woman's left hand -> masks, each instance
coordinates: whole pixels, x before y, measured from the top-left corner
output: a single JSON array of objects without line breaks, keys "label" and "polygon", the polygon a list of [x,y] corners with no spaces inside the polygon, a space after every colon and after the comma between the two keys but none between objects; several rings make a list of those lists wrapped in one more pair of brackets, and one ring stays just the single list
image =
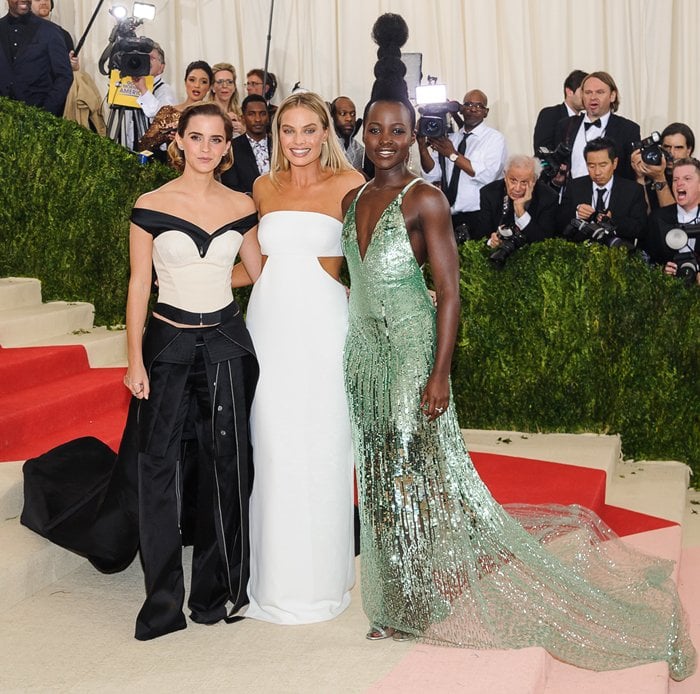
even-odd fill
[{"label": "woman's left hand", "polygon": [[429,378],[421,398],[421,409],[423,413],[429,421],[433,421],[444,413],[448,408],[450,396],[448,376],[440,376],[433,373]]}]

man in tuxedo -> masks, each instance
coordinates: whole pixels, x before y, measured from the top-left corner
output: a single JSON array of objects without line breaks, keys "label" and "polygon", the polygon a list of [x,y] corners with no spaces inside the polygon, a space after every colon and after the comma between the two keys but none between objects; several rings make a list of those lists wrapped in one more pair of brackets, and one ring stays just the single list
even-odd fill
[{"label": "man in tuxedo", "polygon": [[619,161],[615,144],[610,138],[598,138],[587,143],[584,153],[588,171],[588,175],[573,179],[566,188],[559,213],[559,227],[562,231],[574,218],[595,223],[608,222],[615,227],[617,235],[634,243],[645,236],[646,222],[646,208],[642,185],[621,177],[617,173]]},{"label": "man in tuxedo", "polygon": [[556,144],[563,142],[571,149],[571,159],[570,174],[571,178],[586,176],[587,167],[583,152],[586,146],[591,140],[603,137],[614,142],[618,163],[616,175],[634,181],[637,177],[631,166],[632,143],[641,140],[639,124],[615,114],[620,104],[619,92],[614,80],[608,73],[600,71],[588,74],[581,84],[584,114],[563,119],[557,126]]},{"label": "man in tuxedo", "polygon": [[[698,238],[689,238],[686,247],[679,249],[673,249],[668,246],[666,240],[667,232],[683,224],[695,225],[700,223],[700,161],[691,157],[677,159],[673,164],[672,191],[676,200],[674,204],[655,209],[649,217],[646,247],[653,262],[663,266],[665,274],[676,275],[677,265],[673,260],[678,253],[694,253],[696,263],[700,263],[700,243]],[[700,273],[696,273],[695,282],[700,284]]]},{"label": "man in tuxedo", "polygon": [[468,229],[470,235],[479,218],[479,191],[485,185],[501,177],[507,156],[505,139],[502,133],[484,124],[489,112],[487,96],[480,90],[472,90],[466,93],[460,111],[464,125],[457,132],[438,138],[417,137],[422,175],[429,182],[439,184],[450,203],[453,227],[458,240],[466,240],[460,229],[464,224]]},{"label": "man in tuxedo", "polygon": [[40,107],[58,116],[62,116],[64,106],[73,78],[69,57],[61,30],[54,24],[38,17],[31,12],[31,0],[8,0],[8,14],[0,19],[0,95]]},{"label": "man in tuxedo", "polygon": [[581,70],[573,70],[564,81],[564,101],[560,104],[543,108],[539,113],[534,129],[533,140],[534,151],[536,155],[539,149],[544,147],[552,151],[556,148],[556,131],[559,120],[578,115],[582,109],[581,84],[587,73]]},{"label": "man in tuxedo", "polygon": [[514,155],[508,159],[504,177],[482,187],[480,191],[480,208],[479,221],[472,238],[488,237],[488,245],[495,248],[502,243],[496,231],[499,226],[517,227],[530,243],[554,236],[556,229],[556,218],[558,207],[558,196],[550,187],[538,181],[539,162],[536,158],[525,155]]},{"label": "man in tuxedo", "polygon": [[253,183],[261,175],[270,171],[270,157],[272,150],[271,139],[268,133],[269,117],[267,102],[262,95],[252,94],[244,99],[242,105],[242,113],[246,131],[244,135],[234,138],[232,146],[233,152],[233,166],[223,173],[221,179],[223,184],[235,190],[248,194],[252,192]]}]

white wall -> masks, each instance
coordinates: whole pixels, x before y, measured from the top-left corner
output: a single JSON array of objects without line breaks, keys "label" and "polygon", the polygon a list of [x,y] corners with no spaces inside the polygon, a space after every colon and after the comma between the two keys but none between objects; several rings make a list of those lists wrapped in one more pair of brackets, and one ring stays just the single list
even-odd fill
[{"label": "white wall", "polygon": [[[287,94],[296,81],[330,99],[342,92],[352,97],[361,111],[371,88],[376,49],[370,38],[371,26],[378,15],[389,10],[403,14],[410,28],[410,37],[404,50],[423,53],[423,73],[437,76],[449,86],[450,97],[461,100],[467,88],[480,88],[488,94],[491,110],[488,122],[506,133],[510,152],[530,151],[532,129],[539,108],[561,101],[563,79],[571,69],[608,70],[618,83],[621,97],[620,114],[640,122],[643,136],[675,120],[687,122],[700,136],[700,47],[700,2],[693,0],[275,0],[269,67],[281,80],[276,103]],[[165,48],[168,64],[166,78],[178,91],[186,64],[195,59],[232,62],[239,71],[239,89],[244,93],[245,70],[263,66],[270,9],[270,0],[151,0],[158,10],[155,21],[139,29],[139,34],[153,38]],[[95,65],[114,23],[107,11],[112,2],[106,0],[80,57],[84,66],[106,90],[106,79],[98,75]],[[99,0],[56,0],[54,19],[79,38]]]}]

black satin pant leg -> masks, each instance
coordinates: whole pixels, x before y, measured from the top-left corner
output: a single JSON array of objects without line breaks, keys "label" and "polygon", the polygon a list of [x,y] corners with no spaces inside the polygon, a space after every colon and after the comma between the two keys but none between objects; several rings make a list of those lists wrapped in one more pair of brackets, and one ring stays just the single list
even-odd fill
[{"label": "black satin pant leg", "polygon": [[[212,402],[211,391],[227,388],[227,383],[216,375],[217,367],[209,362],[206,350],[198,347],[194,370],[193,396],[196,413],[196,429],[198,445],[197,474],[197,512],[194,534],[191,583],[188,604],[191,619],[197,623],[212,624],[226,618],[226,604],[229,598],[229,585],[222,543],[220,542],[222,517],[217,502],[216,463],[212,426],[231,428],[229,423],[216,422],[213,412],[214,406],[223,411],[224,407],[218,398],[215,406]],[[227,489],[225,493],[234,493],[233,489]]]},{"label": "black satin pant leg", "polygon": [[[187,627],[182,609],[184,602],[184,579],[182,565],[182,541],[180,529],[181,496],[180,461],[181,434],[190,406],[192,368],[188,365],[155,363],[151,368],[151,390],[164,389],[162,401],[179,390],[180,400],[165,455],[161,457],[142,452],[138,453],[138,491],[140,551],[145,580],[146,598],[136,620],[135,639],[148,640]],[[181,383],[186,378],[184,392],[178,388],[173,389],[172,384]]]}]

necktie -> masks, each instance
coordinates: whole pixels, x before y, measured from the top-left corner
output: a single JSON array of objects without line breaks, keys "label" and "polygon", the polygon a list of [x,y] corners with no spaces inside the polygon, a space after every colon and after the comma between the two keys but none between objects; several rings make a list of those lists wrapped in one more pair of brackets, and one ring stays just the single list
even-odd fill
[{"label": "necktie", "polygon": [[599,118],[594,121],[590,122],[584,122],[584,126],[586,132],[588,129],[594,126],[599,127],[601,127],[601,119]]},{"label": "necktie", "polygon": [[603,188],[596,188],[597,196],[595,207],[596,214],[605,212],[605,205],[604,201],[605,189]]},{"label": "necktie", "polygon": [[[461,169],[453,162],[453,168],[448,186],[447,185],[446,196],[450,206],[454,205],[457,195],[459,181],[459,177],[461,173]],[[464,155],[466,148],[466,140],[470,133],[465,132],[461,140],[458,145],[457,151],[459,155]]]}]

